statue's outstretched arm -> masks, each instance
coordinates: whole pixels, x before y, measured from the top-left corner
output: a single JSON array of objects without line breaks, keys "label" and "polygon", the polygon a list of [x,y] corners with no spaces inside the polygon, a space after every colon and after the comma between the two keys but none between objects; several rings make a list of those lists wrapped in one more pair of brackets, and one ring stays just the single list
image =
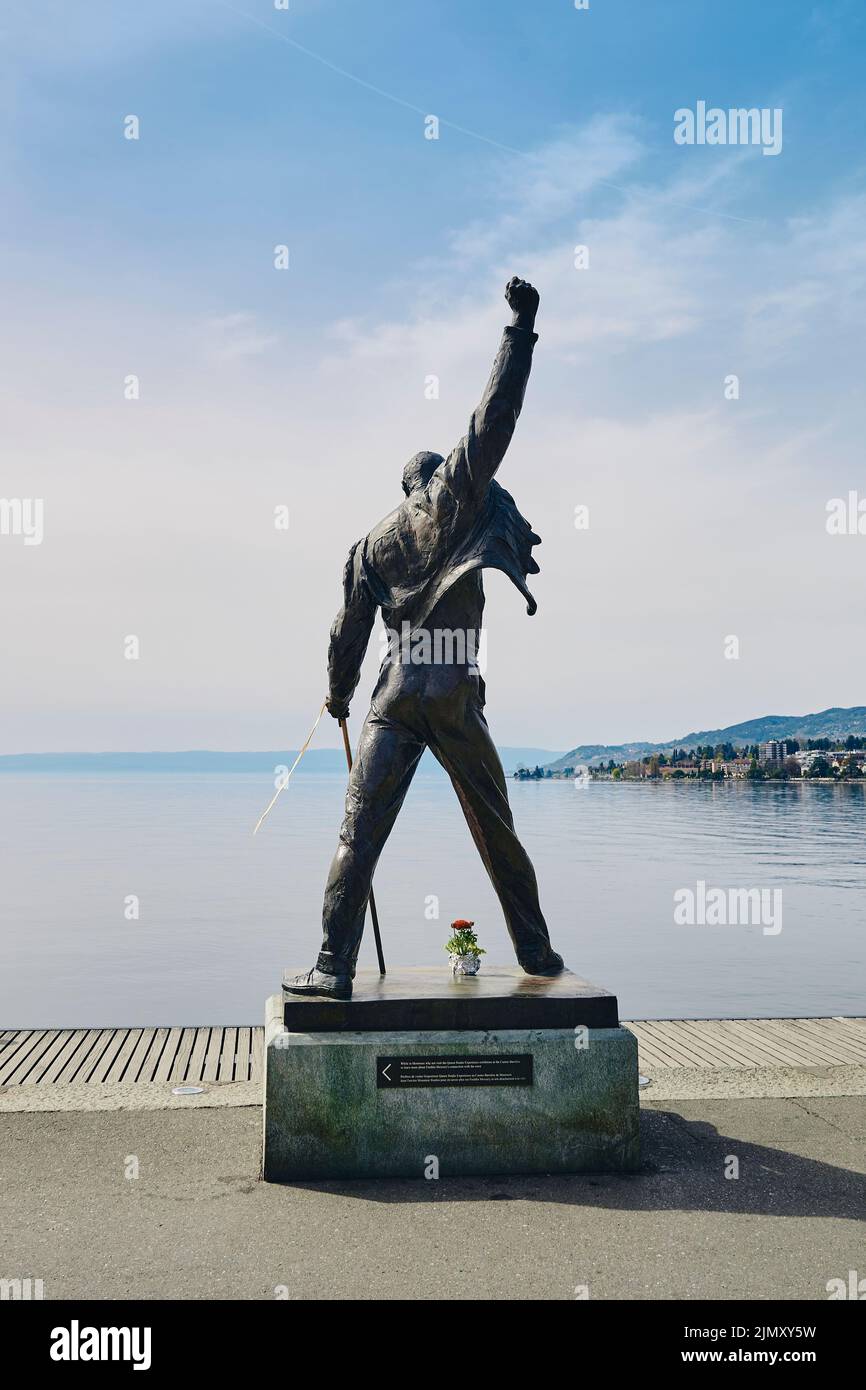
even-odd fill
[{"label": "statue's outstretched arm", "polygon": [[482,505],[489,484],[503,459],[514,432],[531,367],[533,347],[537,337],[533,328],[540,299],[537,290],[527,282],[514,277],[506,286],[505,297],[513,311],[512,325],[506,328],[482,400],[472,415],[467,433],[434,475],[458,503],[474,502]]}]

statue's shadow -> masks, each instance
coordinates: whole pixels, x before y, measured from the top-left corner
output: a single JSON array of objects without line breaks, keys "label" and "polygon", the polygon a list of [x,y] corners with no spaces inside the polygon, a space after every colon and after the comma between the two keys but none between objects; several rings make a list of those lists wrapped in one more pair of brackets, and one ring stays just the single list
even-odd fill
[{"label": "statue's shadow", "polygon": [[619,1210],[671,1210],[773,1215],[779,1217],[827,1217],[866,1220],[866,1173],[719,1133],[713,1124],[685,1119],[674,1111],[643,1110],[641,1116],[642,1166],[631,1174],[542,1175],[448,1178],[446,1156],[440,1156],[440,1180],[388,1179],[294,1183],[290,1186],[390,1204],[448,1201],[524,1200]]}]

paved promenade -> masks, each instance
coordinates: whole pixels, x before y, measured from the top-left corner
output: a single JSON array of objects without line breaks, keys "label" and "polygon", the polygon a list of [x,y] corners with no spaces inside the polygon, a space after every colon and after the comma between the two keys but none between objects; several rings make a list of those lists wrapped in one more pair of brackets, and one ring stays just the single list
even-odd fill
[{"label": "paved promenade", "polygon": [[[826,1299],[828,1280],[866,1277],[866,1023],[863,1019],[658,1021],[628,1024],[638,1036],[641,1069],[651,1080],[642,1094],[643,1168],[636,1175],[455,1179],[277,1186],[260,1182],[262,1030],[254,1028],[8,1030],[0,1038],[0,1279],[42,1279],[45,1298],[574,1299],[585,1288],[590,1298]],[[176,1086],[194,1084],[201,1094],[174,1095]]]},{"label": "paved promenade", "polygon": [[[7,1113],[0,1124],[0,1277],[42,1278],[45,1298],[414,1299],[570,1299],[585,1285],[592,1299],[629,1298],[825,1299],[827,1280],[866,1274],[866,1105],[861,1097],[644,1102],[643,1171],[637,1175],[392,1181],[279,1187],[259,1181],[261,1114],[258,1106]],[[725,1178],[736,1158],[740,1176]]]}]

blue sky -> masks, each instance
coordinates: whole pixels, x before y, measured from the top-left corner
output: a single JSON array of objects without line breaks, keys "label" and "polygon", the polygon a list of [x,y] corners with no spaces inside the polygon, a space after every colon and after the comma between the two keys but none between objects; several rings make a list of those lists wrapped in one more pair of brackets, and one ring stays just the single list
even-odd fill
[{"label": "blue sky", "polygon": [[[52,271],[41,252],[47,234],[63,237],[67,254],[54,265],[61,287],[72,272],[96,294],[171,285],[192,307],[222,307],[230,262],[233,286],[257,311],[276,319],[298,312],[319,327],[325,312],[363,316],[370,312],[369,278],[389,306],[400,287],[393,269],[406,265],[427,246],[432,255],[472,210],[472,189],[482,196],[493,172],[515,167],[506,152],[448,128],[437,143],[419,141],[422,119],[398,100],[530,155],[558,132],[600,112],[627,113],[642,130],[646,151],[623,185],[645,187],[699,167],[707,151],[677,149],[670,138],[672,110],[703,96],[711,105],[785,106],[785,158],[762,162],[747,183],[707,202],[719,212],[775,221],[822,197],[863,167],[865,118],[860,95],[866,18],[858,5],[661,3],[599,0],[583,13],[561,0],[537,4],[375,3],[293,0],[289,12],[276,11],[271,0],[169,4],[109,0],[74,16],[64,4],[47,4],[8,21],[8,148],[14,180],[9,228],[12,254],[25,267]],[[265,227],[284,228],[298,266],[288,305],[275,305],[273,284],[250,253]],[[118,111],[139,113],[145,130],[136,148],[118,139]],[[392,102],[307,56],[286,40],[294,40],[395,98]],[[612,190],[599,189],[592,207],[610,205]]]},{"label": "blue sky", "polygon": [[[266,2],[115,3],[47,4],[6,15],[3,28],[3,416],[8,447],[0,495],[44,497],[47,534],[38,548],[0,537],[8,647],[18,655],[8,690],[4,751],[297,744],[320,702],[324,651],[347,546],[394,504],[402,463],[415,449],[452,447],[482,389],[505,313],[500,290],[512,272],[534,278],[543,295],[535,370],[503,480],[544,538],[534,620],[494,577],[489,587],[489,713],[498,740],[564,747],[580,741],[662,737],[757,715],[863,702],[864,664],[856,649],[866,537],[827,537],[825,501],[866,485],[862,456],[862,314],[866,292],[863,102],[864,13],[858,4],[592,2],[585,13],[568,4],[366,4],[293,0],[287,13]],[[675,109],[707,105],[783,108],[784,149],[680,147],[671,138]],[[291,508],[289,534],[274,534],[273,506]],[[141,660],[123,660],[125,634],[141,635]],[[590,505],[590,531],[574,532],[574,505]],[[574,244],[590,245],[591,269],[573,269]],[[126,374],[141,377],[141,400],[123,401]],[[424,113],[441,118],[439,141],[423,139]],[[291,270],[273,270],[276,243],[290,246]],[[741,377],[740,400],[722,398],[726,373]],[[740,660],[722,658],[723,638],[741,636]],[[140,117],[140,140],[122,138],[126,114]],[[422,393],[428,373],[441,379],[438,401]]]}]

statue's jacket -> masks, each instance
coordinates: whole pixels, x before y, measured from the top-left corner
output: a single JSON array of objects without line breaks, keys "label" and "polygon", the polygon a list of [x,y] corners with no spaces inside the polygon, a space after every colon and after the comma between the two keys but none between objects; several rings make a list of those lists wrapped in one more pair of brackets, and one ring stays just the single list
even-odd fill
[{"label": "statue's jacket", "polygon": [[525,577],[540,570],[530,551],[541,540],[515,506],[513,498],[493,478],[510,442],[521,407],[537,335],[520,327],[506,327],[484,395],[473,414],[466,435],[428,481],[352,547],[343,573],[344,602],[331,630],[328,662],[330,699],[347,704],[356,686],[378,607],[388,628],[399,633],[421,629],[442,598],[463,575],[489,567],[504,571],[524,596],[531,616],[537,609]]}]

